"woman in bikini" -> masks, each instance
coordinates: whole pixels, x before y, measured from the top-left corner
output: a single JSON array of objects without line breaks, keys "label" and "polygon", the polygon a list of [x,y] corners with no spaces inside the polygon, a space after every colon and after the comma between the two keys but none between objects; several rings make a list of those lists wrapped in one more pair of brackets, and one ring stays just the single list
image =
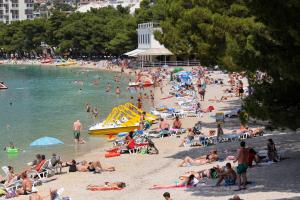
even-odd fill
[{"label": "woman in bikini", "polygon": [[89,163],[86,161],[82,161],[80,165],[77,166],[77,171],[82,172],[89,172],[87,171],[92,172],[99,173],[105,171],[115,171],[115,167],[112,167],[114,166],[103,168],[100,162],[100,161],[89,162]]},{"label": "woman in bikini", "polygon": [[120,190],[126,187],[126,183],[122,182],[115,182],[111,183],[106,181],[104,185],[88,185],[86,189],[89,190],[93,191],[97,191],[114,190]]},{"label": "woman in bikini", "polygon": [[195,159],[192,158],[187,156],[187,157],[177,166],[182,167],[186,165],[202,165],[204,164],[213,162],[218,160],[218,155],[216,150],[215,150],[211,152],[207,155],[201,156]]}]

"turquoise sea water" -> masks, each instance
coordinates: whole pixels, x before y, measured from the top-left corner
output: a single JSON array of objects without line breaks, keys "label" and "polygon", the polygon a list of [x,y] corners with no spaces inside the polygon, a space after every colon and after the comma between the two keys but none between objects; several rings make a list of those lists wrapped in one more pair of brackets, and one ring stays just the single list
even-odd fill
[{"label": "turquoise sea water", "polygon": [[[127,81],[127,77],[122,77],[120,84],[114,82],[113,78],[117,73],[113,73],[91,70],[33,66],[8,66],[0,65],[0,81],[4,81],[9,88],[8,90],[0,90],[0,165],[11,165],[19,169],[25,166],[25,163],[32,161],[35,153],[42,153],[48,156],[54,152],[60,155],[65,159],[71,159],[95,148],[103,146],[107,139],[99,137],[92,137],[87,134],[87,130],[90,125],[94,123],[94,119],[85,111],[85,103],[89,103],[93,106],[97,106],[100,110],[100,118],[104,119],[111,110],[112,107],[128,101],[131,95],[126,92]],[[66,144],[42,148],[33,148],[28,146],[32,141],[42,136],[48,136],[55,137],[63,141]],[[75,145],[73,139],[72,126],[73,122],[79,118],[84,126],[85,131],[82,134],[87,141],[86,145]],[[14,142],[16,146],[25,150],[17,155],[9,155],[2,150],[10,141]],[[122,93],[118,98],[114,91],[116,85],[120,85]],[[105,86],[109,81],[113,87],[110,93],[105,93]],[[84,82],[83,86],[74,85],[74,80],[80,80]],[[100,78],[100,82],[98,86],[93,85],[92,81]]]}]

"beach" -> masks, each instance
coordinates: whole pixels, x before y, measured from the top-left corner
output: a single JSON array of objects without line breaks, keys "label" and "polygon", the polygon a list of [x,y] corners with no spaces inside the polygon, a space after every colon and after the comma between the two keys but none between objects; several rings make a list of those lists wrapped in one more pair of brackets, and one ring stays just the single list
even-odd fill
[{"label": "beach", "polygon": [[[276,130],[274,131],[265,131],[265,135],[244,140],[248,146],[256,147],[254,148],[260,150],[266,149],[267,139],[271,138],[275,141],[278,150],[285,150],[284,157],[286,158],[277,163],[250,168],[248,171],[248,179],[251,183],[246,190],[235,192],[236,186],[226,186],[214,187],[214,182],[209,181],[194,188],[177,188],[153,190],[148,190],[154,185],[174,185],[179,176],[188,171],[195,170],[197,171],[218,165],[223,166],[228,162],[233,162],[225,160],[225,157],[235,155],[239,145],[238,141],[234,142],[222,143],[206,147],[178,147],[185,135],[180,135],[180,138],[173,136],[153,140],[159,151],[159,155],[126,154],[113,158],[104,158],[105,150],[111,147],[111,143],[106,143],[104,147],[96,148],[90,152],[75,159],[79,161],[85,160],[90,161],[94,161],[99,160],[105,166],[116,166],[116,172],[103,172],[100,174],[86,173],[67,173],[67,168],[63,168],[65,173],[53,176],[58,179],[56,179],[37,187],[39,194],[43,197],[49,198],[49,189],[55,189],[64,188],[63,196],[68,196],[75,200],[92,199],[106,199],[110,200],[119,199],[125,200],[129,199],[144,200],[163,199],[162,193],[169,192],[174,200],[194,199],[215,200],[228,199],[234,195],[238,195],[244,200],[269,199],[288,199],[293,200],[300,199],[300,176],[298,172],[300,153],[300,135],[294,131],[288,130]],[[209,99],[221,99],[224,89],[228,88],[226,81],[224,86],[213,84],[207,86],[205,100],[201,102],[201,107],[206,108],[211,105],[216,109],[212,112],[204,113],[202,117],[187,117],[182,119],[182,124],[183,128],[192,128],[196,122],[201,121],[203,126],[202,131],[207,134],[211,129],[216,130],[216,119],[212,117],[216,112],[223,112],[235,109],[241,106],[241,99],[238,97],[233,97],[221,102],[209,101]],[[178,167],[179,161],[186,156],[195,157],[202,155],[206,155],[210,150],[217,150],[222,161],[218,161],[213,163],[200,166]],[[161,99],[169,96],[170,85],[168,80],[164,79],[163,94],[159,88],[155,88],[155,106],[166,105],[170,107],[176,108],[176,97],[171,97],[163,100]],[[122,181],[127,185],[125,189],[118,191],[89,191],[85,188],[91,184],[102,184],[105,182],[115,182]],[[226,118],[223,128],[225,134],[229,133],[240,128],[240,124],[238,118]],[[218,71],[209,75],[215,79],[222,78],[226,80],[228,76]],[[15,199],[28,199],[28,196],[20,196]],[[249,127],[256,127],[261,125],[249,123]],[[158,124],[154,124],[151,128],[155,128]],[[172,119],[167,121],[171,123]]]}]

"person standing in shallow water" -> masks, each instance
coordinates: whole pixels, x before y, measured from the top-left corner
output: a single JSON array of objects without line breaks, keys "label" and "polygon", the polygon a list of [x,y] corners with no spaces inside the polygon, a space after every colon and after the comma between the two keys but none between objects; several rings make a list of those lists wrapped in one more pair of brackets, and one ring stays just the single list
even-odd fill
[{"label": "person standing in shallow water", "polygon": [[73,129],[74,139],[75,143],[84,144],[85,142],[82,138],[81,140],[80,133],[82,129],[82,125],[80,121],[81,120],[78,120],[74,122],[73,125]]}]

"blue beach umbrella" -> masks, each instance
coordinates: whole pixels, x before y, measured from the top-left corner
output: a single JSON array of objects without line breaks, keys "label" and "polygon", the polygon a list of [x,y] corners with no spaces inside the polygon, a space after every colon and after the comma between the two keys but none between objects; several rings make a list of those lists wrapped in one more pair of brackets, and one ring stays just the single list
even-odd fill
[{"label": "blue beach umbrella", "polygon": [[50,137],[43,137],[41,138],[40,138],[34,141],[29,145],[32,146],[48,146],[52,145],[65,144],[62,141],[56,138]]}]

